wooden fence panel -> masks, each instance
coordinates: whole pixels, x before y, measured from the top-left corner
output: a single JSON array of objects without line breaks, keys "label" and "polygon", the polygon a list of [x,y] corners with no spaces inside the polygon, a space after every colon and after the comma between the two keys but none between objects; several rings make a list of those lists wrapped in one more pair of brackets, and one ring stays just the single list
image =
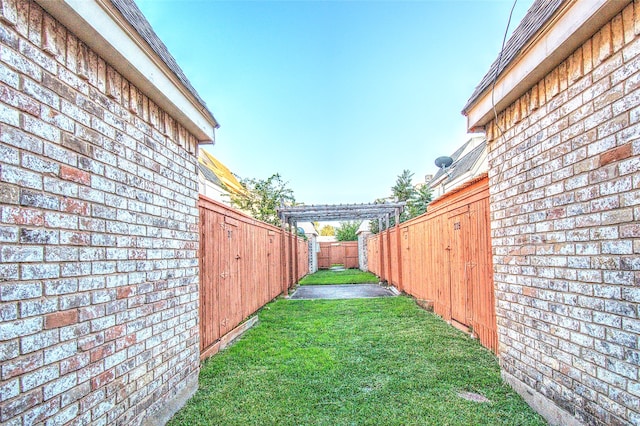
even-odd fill
[{"label": "wooden fence panel", "polygon": [[199,204],[200,220],[200,249],[199,254],[200,276],[200,328],[201,354],[205,355],[222,337],[271,300],[293,285],[297,280],[308,273],[308,251],[306,241],[281,229],[254,219],[204,196],[200,196]]},{"label": "wooden fence panel", "polygon": [[344,264],[345,268],[351,269],[355,269],[359,268],[358,241],[351,241],[349,242],[343,242],[344,252]]},{"label": "wooden fence panel", "polygon": [[380,258],[379,254],[380,246],[380,234],[376,234],[369,237],[367,241],[367,257],[368,269],[377,276],[382,277],[382,274],[380,270]]},{"label": "wooden fence panel", "polygon": [[396,287],[401,288],[402,286],[400,282],[400,270],[401,264],[399,256],[398,248],[399,240],[399,227],[392,227],[389,232],[389,250],[390,272],[390,282],[396,286]]},{"label": "wooden fence panel", "polygon": [[344,265],[345,268],[359,268],[358,245],[358,241],[343,241],[341,242],[319,242],[320,250],[318,253],[318,269],[329,269],[331,265],[338,264]]},{"label": "wooden fence panel", "polygon": [[340,243],[330,243],[326,246],[329,252],[330,266],[339,264],[344,265],[345,254],[345,250],[344,246]]},{"label": "wooden fence panel", "polygon": [[497,331],[493,282],[490,231],[488,178],[483,178],[458,191],[430,204],[427,213],[369,238],[368,245],[369,270],[414,297],[432,301],[436,313],[461,328],[470,328],[482,344],[497,353]]}]

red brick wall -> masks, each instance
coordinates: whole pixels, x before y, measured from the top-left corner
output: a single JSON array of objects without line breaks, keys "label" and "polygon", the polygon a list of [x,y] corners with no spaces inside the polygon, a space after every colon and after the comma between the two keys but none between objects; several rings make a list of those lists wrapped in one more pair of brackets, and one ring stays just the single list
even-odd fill
[{"label": "red brick wall", "polygon": [[198,329],[197,190],[195,138],[81,41],[30,0],[0,0],[0,424],[63,424],[75,418],[78,424],[137,424],[160,408],[178,392],[196,380],[199,367]]},{"label": "red brick wall", "polygon": [[543,395],[586,424],[640,424],[639,346],[640,324],[638,305],[640,301],[640,40],[640,4],[636,2],[625,9],[524,95],[498,116],[498,125],[505,133],[503,137],[494,120],[488,128],[490,173],[492,237],[496,292],[500,360],[506,377],[514,383],[527,385],[532,393]]}]

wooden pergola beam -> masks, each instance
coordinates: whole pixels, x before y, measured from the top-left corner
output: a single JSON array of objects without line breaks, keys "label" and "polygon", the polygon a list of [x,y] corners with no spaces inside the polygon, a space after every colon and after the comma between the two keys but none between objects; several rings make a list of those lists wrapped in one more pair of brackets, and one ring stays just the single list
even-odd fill
[{"label": "wooden pergola beam", "polygon": [[403,210],[406,203],[401,202],[397,203],[365,204],[316,205],[283,207],[277,210],[281,219],[286,222],[290,220],[301,221],[313,221],[315,220],[322,221],[368,219],[372,220],[386,217],[392,214],[397,214]]}]

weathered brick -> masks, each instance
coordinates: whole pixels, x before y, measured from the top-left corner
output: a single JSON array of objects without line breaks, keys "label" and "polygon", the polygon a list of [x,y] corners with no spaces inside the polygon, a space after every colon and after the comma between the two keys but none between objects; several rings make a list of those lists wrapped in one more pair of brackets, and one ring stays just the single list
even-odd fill
[{"label": "weathered brick", "polygon": [[[77,383],[77,377],[76,373],[70,373],[52,382],[47,384],[43,387],[44,399],[48,400],[61,393],[74,387]],[[77,412],[77,406],[76,408],[76,414]],[[69,419],[74,418],[70,417]]]},{"label": "weathered brick", "polygon": [[17,186],[6,184],[0,184],[0,203],[7,204],[18,204],[19,196],[19,190]]},{"label": "weathered brick", "polygon": [[38,116],[40,113],[40,104],[28,97],[18,91],[6,86],[0,86],[0,97],[8,104],[16,108],[21,111],[25,112],[34,116]]},{"label": "weathered brick", "polygon": [[43,403],[32,409],[24,413],[22,417],[24,421],[24,424],[35,424],[42,423],[46,418],[55,414],[60,410],[60,404],[57,398]]},{"label": "weathered brick", "polygon": [[627,144],[614,148],[601,154],[600,155],[600,161],[601,167],[615,161],[619,161],[628,158],[632,155],[632,148],[631,144]]},{"label": "weathered brick", "polygon": [[25,318],[31,316],[40,316],[56,311],[58,308],[58,300],[54,298],[48,298],[42,299],[36,299],[24,300],[20,302],[20,317]]},{"label": "weathered brick", "polygon": [[42,284],[39,282],[26,282],[20,283],[3,284],[0,288],[0,300],[5,301],[21,300],[25,299],[36,298],[42,296]]},{"label": "weathered brick", "polygon": [[60,210],[66,213],[75,214],[85,216],[89,214],[90,209],[90,205],[86,202],[81,200],[77,200],[68,198],[62,198],[60,205]]},{"label": "weathered brick", "polygon": [[22,189],[20,192],[20,200],[19,198],[20,205],[28,207],[33,207],[51,210],[58,210],[60,206],[60,201],[58,197],[40,192],[30,191],[31,190]]},{"label": "weathered brick", "polygon": [[50,329],[62,327],[74,324],[78,322],[78,310],[73,309],[71,310],[58,312],[47,315],[44,318],[44,323],[45,329]]},{"label": "weathered brick", "polygon": [[47,366],[35,371],[25,374],[21,377],[22,391],[25,392],[32,389],[36,388],[46,383],[56,379],[59,375],[57,366]]},{"label": "weathered brick", "polygon": [[3,262],[17,262],[21,263],[28,262],[43,262],[43,247],[14,246],[4,245],[0,250],[0,259]]},{"label": "weathered brick", "polygon": [[[39,333],[21,337],[20,342],[21,353],[24,354],[34,352],[53,345],[59,342],[57,330],[47,330]],[[40,325],[42,322],[42,318],[36,318]]]},{"label": "weathered brick", "polygon": [[58,264],[25,264],[20,267],[21,278],[25,280],[39,280],[44,279],[59,278],[60,274],[60,268]]},{"label": "weathered brick", "polygon": [[[45,212],[44,217],[44,225],[48,227],[62,229],[78,229],[78,217],[74,215],[62,213],[54,212]],[[66,244],[70,240],[61,238],[61,244]]]},{"label": "weathered brick", "polygon": [[69,180],[78,183],[85,185],[89,185],[91,181],[91,178],[89,173],[85,171],[77,169],[77,168],[64,165],[60,167],[60,175],[61,179]]},{"label": "weathered brick", "polygon": [[42,189],[42,177],[40,174],[23,169],[7,165],[3,165],[0,169],[0,178],[5,182],[14,184],[33,189]]},{"label": "weathered brick", "polygon": [[62,137],[61,145],[66,148],[77,153],[82,155],[91,157],[93,154],[94,147],[90,144],[74,136],[65,133]]},{"label": "weathered brick", "polygon": [[37,352],[32,354],[20,357],[14,360],[10,363],[3,364],[2,369],[2,379],[7,380],[14,377],[18,377],[28,372],[38,369],[44,365],[43,356],[43,352]]},{"label": "weathered brick", "polygon": [[45,247],[45,261],[50,262],[68,262],[77,261],[79,257],[78,254],[78,249],[75,247],[55,246]]},{"label": "weathered brick", "polygon": [[33,229],[21,228],[20,231],[20,240],[19,240],[21,244],[58,244],[58,231],[54,230],[38,229]]},{"label": "weathered brick", "polygon": [[59,142],[61,137],[61,133],[60,129],[41,120],[35,118],[28,115],[22,115],[22,128],[29,133],[47,140],[54,142]]}]

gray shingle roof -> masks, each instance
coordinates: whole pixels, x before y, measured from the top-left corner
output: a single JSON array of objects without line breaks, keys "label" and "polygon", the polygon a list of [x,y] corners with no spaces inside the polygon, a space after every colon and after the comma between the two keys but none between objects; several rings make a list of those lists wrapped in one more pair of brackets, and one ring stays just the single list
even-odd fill
[{"label": "gray shingle roof", "polygon": [[[483,141],[464,156],[461,156],[465,149],[474,139],[470,139],[453,153],[451,157],[453,161],[452,165],[445,170],[448,176],[444,181],[452,181],[464,174],[472,170],[474,166],[482,154],[486,146],[486,140]],[[429,183],[437,182],[445,173],[441,168],[434,176]]]},{"label": "gray shingle roof", "polygon": [[178,79],[204,108],[207,114],[217,123],[217,122],[207,107],[205,102],[199,95],[177,63],[175,59],[169,52],[167,48],[154,31],[149,23],[133,0],[110,0],[114,6],[152,49],[162,60]]},{"label": "gray shingle roof", "polygon": [[206,180],[207,180],[220,187],[224,188],[224,185],[216,175],[209,168],[204,165],[198,162],[198,166],[200,171]]},{"label": "gray shingle roof", "polygon": [[463,115],[480,97],[485,91],[491,87],[496,76],[501,74],[510,63],[517,57],[521,50],[527,43],[542,27],[553,15],[566,0],[536,0],[527,12],[525,16],[506,43],[501,58],[500,54],[478,85],[462,111]]}]

